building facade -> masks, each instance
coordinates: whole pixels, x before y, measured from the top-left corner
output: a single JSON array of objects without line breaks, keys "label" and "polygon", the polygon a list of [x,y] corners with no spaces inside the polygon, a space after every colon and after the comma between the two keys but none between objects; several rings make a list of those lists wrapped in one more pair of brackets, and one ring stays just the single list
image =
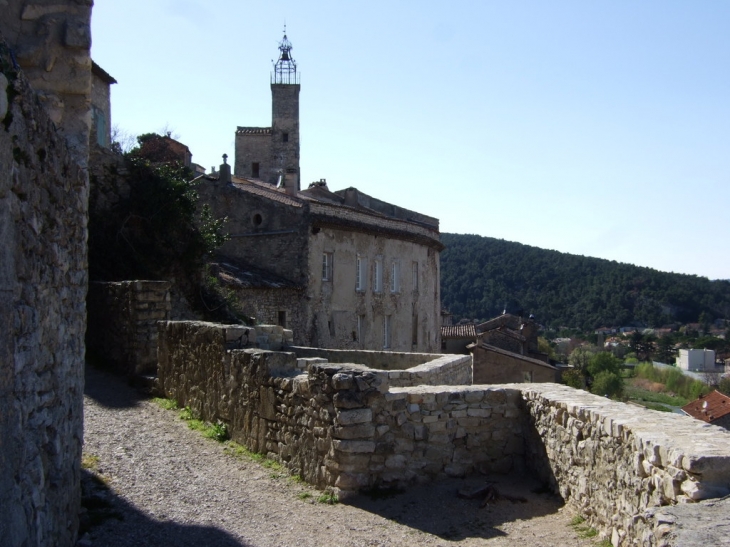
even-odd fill
[{"label": "building facade", "polygon": [[327,348],[435,352],[440,348],[440,269],[439,254],[443,246],[439,241],[438,220],[389,204],[392,214],[386,215],[362,204],[386,205],[353,188],[331,193],[322,180],[304,191],[294,192],[255,180],[230,176],[229,166],[223,164],[217,175],[204,177],[198,188],[202,200],[209,205],[216,216],[227,216],[230,240],[221,247],[218,262],[229,265],[219,280],[236,291],[244,307],[258,322],[273,321],[294,331],[295,344]]},{"label": "building facade", "polygon": [[688,371],[714,371],[715,367],[715,354],[714,350],[702,349],[680,349],[677,359],[677,365],[680,369]]}]

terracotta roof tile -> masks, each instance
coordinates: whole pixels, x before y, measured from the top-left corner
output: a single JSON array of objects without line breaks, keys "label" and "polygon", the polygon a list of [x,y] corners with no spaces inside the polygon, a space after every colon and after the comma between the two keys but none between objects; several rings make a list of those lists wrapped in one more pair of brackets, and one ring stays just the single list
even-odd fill
[{"label": "terracotta roof tile", "polygon": [[730,398],[716,390],[691,402],[684,406],[681,410],[694,418],[710,423],[730,413]]},{"label": "terracotta roof tile", "polygon": [[272,131],[272,127],[244,127],[238,126],[237,129],[236,134],[239,135],[247,134],[252,135],[271,135]]},{"label": "terracotta roof tile", "polygon": [[474,324],[467,324],[463,325],[443,326],[441,328],[441,334],[442,338],[457,339],[472,339],[476,340],[476,332]]}]

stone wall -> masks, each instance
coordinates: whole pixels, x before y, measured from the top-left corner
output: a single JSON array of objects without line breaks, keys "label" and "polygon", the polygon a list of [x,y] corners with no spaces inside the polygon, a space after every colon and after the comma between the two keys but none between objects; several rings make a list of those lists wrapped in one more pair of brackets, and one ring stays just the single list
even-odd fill
[{"label": "stone wall", "polygon": [[477,472],[533,472],[576,508],[614,545],[673,545],[674,530],[685,529],[681,510],[667,515],[662,506],[695,502],[730,494],[730,432],[684,417],[637,408],[556,384],[526,384],[392,387],[388,370],[373,370],[360,364],[324,363],[319,350],[284,353],[230,349],[228,327],[209,323],[160,322],[160,385],[165,394],[190,407],[205,420],[226,422],[237,441],[277,459],[311,483],[344,496],[364,488],[403,484]]},{"label": "stone wall", "polygon": [[513,384],[505,388],[520,388],[526,405],[527,460],[535,472],[544,479],[568,502],[578,507],[591,524],[611,538],[614,545],[631,545],[634,540],[642,545],[654,545],[660,542],[654,534],[665,535],[659,527],[666,523],[657,522],[655,508],[667,505],[680,504],[724,496],[730,493],[730,432],[681,415],[655,412],[616,402],[558,384]]},{"label": "stone wall", "polygon": [[[3,546],[73,546],[78,525],[80,463],[83,428],[83,377],[86,283],[86,219],[88,188],[86,175],[23,74],[18,71],[0,35],[0,539]],[[10,26],[14,43],[24,43],[21,28],[42,18],[27,19],[39,10],[61,9],[61,4],[41,7],[26,2],[22,21],[13,19],[14,14],[20,17],[20,2],[3,4],[0,24],[3,34]],[[55,54],[54,43],[41,52],[45,61]],[[55,66],[64,65],[69,59],[59,57]]]},{"label": "stone wall", "polygon": [[91,37],[90,22],[93,0],[60,0],[52,2],[41,0],[7,0],[2,3],[3,14],[0,20],[0,31],[7,41],[24,73],[52,121],[62,132],[65,137],[69,151],[77,163],[85,167],[88,156],[89,135],[91,120],[90,101],[92,64],[90,55]]},{"label": "stone wall", "polygon": [[331,363],[356,363],[369,368],[386,371],[390,387],[402,387],[420,385],[472,385],[472,365],[470,356],[362,350],[343,350],[303,347],[296,346],[285,349],[295,352],[298,357],[316,357],[324,359]]},{"label": "stone wall", "polygon": [[157,321],[169,319],[171,307],[170,296],[170,281],[124,281],[122,282],[93,282],[89,285],[88,304],[89,321],[86,342],[89,349],[97,357],[112,364],[115,368],[129,375],[154,373],[157,365]]},{"label": "stone wall", "polygon": [[[208,323],[180,322],[160,322],[158,383],[164,394],[191,408],[204,419],[211,421],[221,420],[229,425],[233,438],[252,449],[276,457],[293,472],[321,488],[333,488],[341,497],[365,487],[401,484],[444,476],[460,476],[475,469],[504,472],[521,466],[522,459],[512,457],[522,452],[522,424],[518,391],[487,386],[471,387],[429,387],[389,388],[388,372],[369,369],[360,365],[320,363],[318,358],[298,358],[294,353],[226,349],[230,327]],[[302,372],[301,363],[308,365],[307,372]]]}]

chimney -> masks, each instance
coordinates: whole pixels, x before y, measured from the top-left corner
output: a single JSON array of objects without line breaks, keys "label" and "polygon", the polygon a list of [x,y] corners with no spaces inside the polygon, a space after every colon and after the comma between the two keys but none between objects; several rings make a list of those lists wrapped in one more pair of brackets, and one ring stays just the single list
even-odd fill
[{"label": "chimney", "polygon": [[284,177],[284,188],[287,194],[296,195],[299,190],[299,179],[297,170],[293,168],[287,168]]},{"label": "chimney", "polygon": [[227,164],[227,154],[223,154],[223,164],[220,165],[219,177],[219,181],[225,183],[231,183],[231,169],[229,164]]}]

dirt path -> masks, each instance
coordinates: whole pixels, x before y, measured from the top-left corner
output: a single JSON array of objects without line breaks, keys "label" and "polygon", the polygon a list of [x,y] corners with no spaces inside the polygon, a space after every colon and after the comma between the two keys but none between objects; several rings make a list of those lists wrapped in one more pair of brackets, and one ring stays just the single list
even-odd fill
[{"label": "dirt path", "polygon": [[92,526],[79,542],[79,546],[108,547],[178,546],[245,547],[294,546],[298,547],[357,546],[502,546],[511,545],[583,547],[593,545],[592,541],[579,538],[569,524],[572,515],[560,510],[560,502],[553,497],[532,492],[538,485],[513,477],[492,477],[501,493],[527,498],[526,504],[502,500],[481,509],[479,500],[458,499],[457,490],[485,485],[484,476],[465,480],[449,480],[413,488],[404,493],[377,500],[362,496],[350,502],[330,505],[315,501],[321,493],[250,459],[232,456],[224,451],[224,446],[189,429],[175,411],[164,410],[125,385],[121,379],[89,368],[85,401],[85,463],[92,471],[84,471],[86,515],[84,524]]}]

